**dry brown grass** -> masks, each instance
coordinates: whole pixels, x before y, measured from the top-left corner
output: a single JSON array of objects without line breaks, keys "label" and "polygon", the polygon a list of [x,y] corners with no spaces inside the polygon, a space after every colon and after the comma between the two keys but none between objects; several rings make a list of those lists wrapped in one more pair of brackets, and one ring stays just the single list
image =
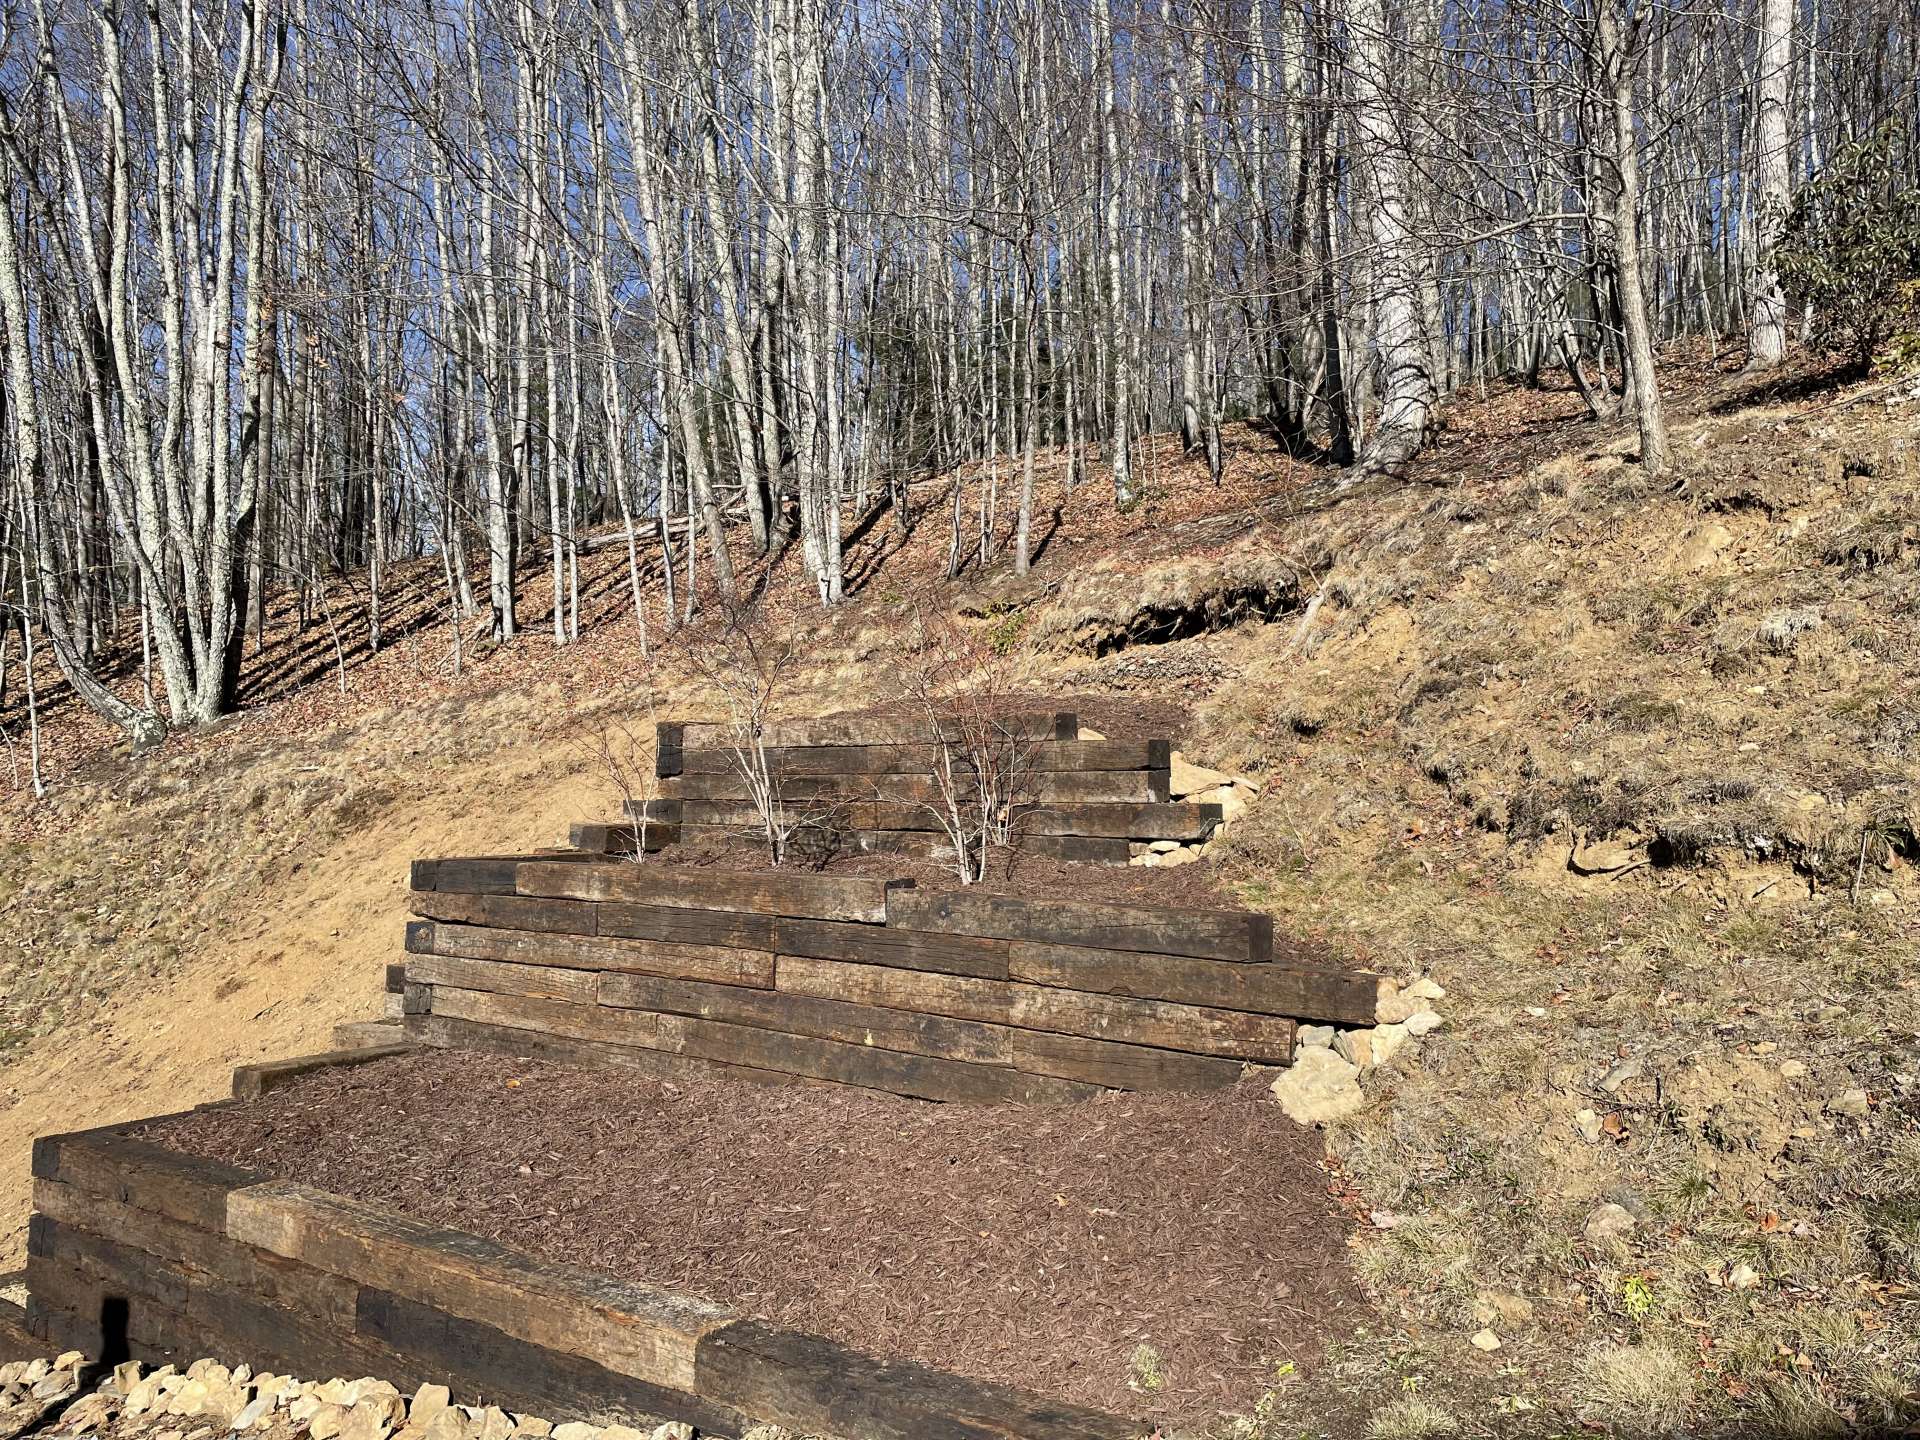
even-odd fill
[{"label": "dry brown grass", "polygon": [[[1445,984],[1447,1027],[1367,1084],[1373,1104],[1329,1136],[1333,1183],[1360,1214],[1387,1209],[1404,1223],[1359,1233],[1353,1262],[1379,1308],[1374,1324],[1216,1427],[1234,1440],[1355,1434],[1424,1417],[1469,1435],[1817,1434],[1920,1420],[1920,995],[1912,962],[1919,941],[1920,487],[1911,418],[1829,397],[1716,413],[1714,392],[1674,416],[1691,496],[1654,492],[1623,462],[1624,432],[1525,425],[1539,398],[1502,396],[1446,436],[1425,487],[1372,494],[1306,512],[1272,499],[1245,523],[1196,520],[1194,553],[1061,550],[1025,589],[968,579],[967,601],[1034,688],[1171,697],[1196,708],[1195,758],[1269,780],[1265,795],[1221,851],[1245,898],[1359,961]],[[488,701],[473,725],[450,699],[415,739],[412,707],[327,735],[241,748],[219,763],[182,751],[63,795],[58,823],[0,860],[9,1026],[43,1032],[131,978],[182,969],[207,926],[271,906],[275,880],[371,823],[399,824],[519,745],[553,747],[589,707],[573,687],[543,699]],[[882,567],[862,600],[822,629],[814,665],[788,700],[802,714],[883,699],[885,633],[920,580]],[[1235,585],[1254,582],[1317,610],[1233,627]],[[1531,1303],[1490,1356],[1468,1346],[1490,1291]],[[1619,1246],[1589,1246],[1584,1220],[1603,1200],[1626,1206],[1639,1224]],[[1572,1121],[1582,1107],[1618,1120],[1619,1138],[1587,1144]],[[1569,858],[1588,847],[1625,852],[1628,866],[1576,874]],[[1172,640],[1155,628],[1174,610],[1206,621]],[[1873,1101],[1862,1119],[1829,1107],[1856,1088]],[[1600,1082],[1622,1060],[1640,1067],[1613,1090]]]}]

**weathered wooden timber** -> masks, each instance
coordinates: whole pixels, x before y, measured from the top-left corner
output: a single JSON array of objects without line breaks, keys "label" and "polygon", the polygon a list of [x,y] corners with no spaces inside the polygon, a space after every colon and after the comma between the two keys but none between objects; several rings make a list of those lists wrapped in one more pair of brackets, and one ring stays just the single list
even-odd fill
[{"label": "weathered wooden timber", "polygon": [[916,892],[903,890],[889,895],[887,924],[894,928],[1186,956],[1255,963],[1271,960],[1273,945],[1272,919],[1256,912],[1029,899],[974,890]]},{"label": "weathered wooden timber", "polygon": [[[930,744],[937,735],[953,738],[989,729],[994,736],[1012,740],[1072,742],[1078,738],[1078,717],[1070,712],[1034,713],[1001,716],[989,721],[943,717],[937,730],[931,718],[916,715],[867,717],[832,716],[767,722],[758,736],[761,745],[778,749]],[[677,755],[688,749],[726,748],[741,739],[737,727],[717,721],[658,727],[660,747]]]},{"label": "weathered wooden timber", "polygon": [[[972,769],[963,753],[943,755],[936,747],[919,745],[849,745],[829,747],[769,747],[763,752],[769,773],[786,779],[808,776],[930,775],[945,761],[964,774]],[[1034,744],[1017,755],[1012,762],[1021,773],[1039,775],[1055,772],[1106,772],[1168,769],[1171,749],[1167,740],[1141,741],[1071,741]],[[689,749],[681,754],[682,775],[740,775],[740,759],[733,749]]]},{"label": "weathered wooden timber", "polygon": [[[1142,841],[1171,840],[1188,843],[1207,840],[1221,824],[1222,808],[1218,803],[1089,802],[1049,804],[1030,802],[1013,806],[1015,831],[1020,837],[1043,836],[1103,837]],[[764,823],[758,810],[748,801],[684,799],[630,802],[627,813],[636,821],[645,817],[650,827],[661,825],[746,830]],[[851,801],[833,817],[835,822],[851,830],[878,831],[941,832],[940,811],[931,804],[866,800]],[[575,833],[586,833],[594,827],[579,826]]]},{"label": "weathered wooden timber", "polygon": [[[864,801],[925,804],[940,800],[939,788],[929,774],[870,773],[851,775],[799,775],[778,778],[776,785],[780,795],[794,810],[812,807],[829,814],[836,806]],[[1019,788],[1023,800],[1046,805],[1090,802],[1140,804],[1169,802],[1170,770],[1155,770],[1047,771],[1032,774]],[[749,801],[748,783],[736,773],[685,774],[661,782],[665,799]]]}]

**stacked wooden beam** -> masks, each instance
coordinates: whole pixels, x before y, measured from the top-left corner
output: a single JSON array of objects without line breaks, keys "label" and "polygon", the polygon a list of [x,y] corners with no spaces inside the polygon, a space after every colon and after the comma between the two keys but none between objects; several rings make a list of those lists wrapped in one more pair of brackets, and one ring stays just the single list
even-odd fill
[{"label": "stacked wooden beam", "polygon": [[[1171,746],[1169,740],[1080,740],[1077,716],[1065,712],[1011,716],[995,723],[996,742],[1009,746],[1019,772],[1014,809],[1022,849],[1077,862],[1126,864],[1134,846],[1160,841],[1203,842],[1222,824],[1220,806],[1170,801]],[[905,718],[825,717],[770,724],[760,736],[771,777],[791,818],[834,850],[937,855],[947,843],[939,820],[941,745],[956,740],[960,722]],[[657,796],[630,804],[625,824],[574,826],[573,847],[603,854],[661,849],[677,840],[750,839],[760,827],[732,731],[718,724],[661,724],[656,747]]]},{"label": "stacked wooden beam", "polygon": [[770,1083],[839,1083],[946,1101],[1046,1101],[1079,1098],[1101,1089],[1207,1089],[1233,1084],[1246,1064],[1285,1065],[1292,1057],[1297,1019],[1369,1024],[1377,998],[1376,976],[1325,967],[1293,952],[1276,955],[1271,920],[1254,912],[1026,899],[974,891],[920,892],[907,881],[601,861],[421,861],[414,866],[405,1002],[408,1035],[434,1045],[496,1049],[580,1063],[621,1065],[662,1075],[700,1073]]},{"label": "stacked wooden beam", "polygon": [[1147,1426],[912,1364],[884,1362],[830,1341],[768,1325],[701,1298],[544,1261],[496,1243],[305,1186],[186,1156],[130,1137],[118,1128],[43,1138],[34,1147],[35,1209],[28,1238],[28,1327],[52,1349],[75,1348],[94,1358],[182,1364],[204,1355],[264,1372],[378,1377],[408,1389],[427,1382],[449,1384],[461,1398],[559,1418],[689,1423],[708,1435],[740,1435],[756,1423],[881,1440],[1137,1440]]}]

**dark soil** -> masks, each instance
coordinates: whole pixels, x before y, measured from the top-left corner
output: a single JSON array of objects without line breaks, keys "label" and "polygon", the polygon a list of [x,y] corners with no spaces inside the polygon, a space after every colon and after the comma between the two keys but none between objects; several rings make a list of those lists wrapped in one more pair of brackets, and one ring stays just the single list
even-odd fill
[{"label": "dark soil", "polygon": [[[1042,900],[1077,900],[1212,909],[1241,908],[1216,867],[1204,859],[1176,868],[1086,864],[999,849],[989,859],[989,871],[974,887],[985,892]],[[888,852],[837,852],[825,855],[809,851],[790,862],[791,873],[855,877],[912,879],[919,890],[960,889],[952,864],[934,859]],[[676,843],[645,862],[667,868],[766,873],[755,861],[765,849],[744,835],[738,839]]]},{"label": "dark soil", "polygon": [[[429,1052],[314,1074],[254,1102],[149,1124],[143,1134],[173,1148],[317,1186],[517,1246],[540,1256],[691,1293],[889,1358],[906,1358],[1115,1412],[1193,1421],[1250,1409],[1284,1363],[1304,1371],[1364,1317],[1345,1259],[1346,1228],[1330,1198],[1318,1135],[1295,1127],[1257,1086],[1203,1096],[1118,1094],[1066,1106],[938,1106],[848,1089],[661,1082],[463,1052]],[[1159,1353],[1160,1385],[1129,1387],[1137,1346]]]}]

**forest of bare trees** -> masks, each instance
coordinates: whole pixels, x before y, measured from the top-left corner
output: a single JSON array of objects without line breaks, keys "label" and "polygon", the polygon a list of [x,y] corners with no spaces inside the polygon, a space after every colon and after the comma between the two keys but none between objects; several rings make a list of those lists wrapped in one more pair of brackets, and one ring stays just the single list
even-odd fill
[{"label": "forest of bare trees", "polygon": [[[515,573],[551,573],[553,642],[578,638],[578,549],[587,535],[624,546],[643,635],[733,593],[738,559],[795,544],[822,604],[841,599],[845,535],[886,506],[905,524],[910,481],[992,457],[951,492],[950,567],[1030,562],[1036,456],[1130,504],[1143,486],[1136,438],[1170,430],[1219,474],[1226,421],[1248,419],[1275,449],[1331,460],[1352,480],[1399,469],[1460,386],[1565,375],[1595,413],[1632,413],[1650,474],[1667,458],[1655,347],[1700,335],[1769,367],[1801,327],[1772,263],[1786,207],[1832,152],[1891,121],[1907,124],[1898,163],[1914,177],[1920,0],[947,0],[898,4],[802,0],[6,0],[0,15],[1,600],[7,649],[47,646],[80,698],[142,740],[225,714],[269,594],[321,607],[329,574],[365,572],[371,646],[379,648],[386,566],[429,555],[471,633],[515,638]],[[109,656],[140,656],[139,688],[94,678]]]}]

